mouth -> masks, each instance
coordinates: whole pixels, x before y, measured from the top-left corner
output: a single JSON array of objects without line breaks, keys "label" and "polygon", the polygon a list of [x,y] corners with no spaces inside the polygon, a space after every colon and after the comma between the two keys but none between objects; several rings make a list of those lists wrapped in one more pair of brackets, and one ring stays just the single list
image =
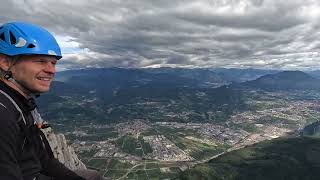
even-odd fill
[{"label": "mouth", "polygon": [[38,80],[44,81],[48,81],[48,82],[52,80],[52,78],[50,77],[37,77]]}]

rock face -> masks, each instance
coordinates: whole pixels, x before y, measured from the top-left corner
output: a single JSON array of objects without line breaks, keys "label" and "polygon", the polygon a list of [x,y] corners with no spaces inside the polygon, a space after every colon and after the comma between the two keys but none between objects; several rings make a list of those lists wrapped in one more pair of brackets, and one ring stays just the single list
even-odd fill
[{"label": "rock face", "polygon": [[64,135],[62,134],[55,134],[52,130],[51,128],[47,128],[44,130],[43,131],[46,136],[53,151],[55,157],[67,167],[71,169],[72,170],[86,169],[86,167],[79,159],[71,146],[67,145],[66,139]]}]

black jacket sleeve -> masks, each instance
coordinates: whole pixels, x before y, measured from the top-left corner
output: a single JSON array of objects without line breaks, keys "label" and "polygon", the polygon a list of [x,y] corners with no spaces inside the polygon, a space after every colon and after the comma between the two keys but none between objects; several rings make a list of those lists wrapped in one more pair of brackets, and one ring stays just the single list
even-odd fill
[{"label": "black jacket sleeve", "polygon": [[21,180],[23,179],[21,170],[20,169],[17,158],[18,156],[18,148],[17,144],[19,136],[19,127],[17,123],[15,118],[15,114],[6,109],[3,105],[0,105],[0,179],[13,180]]},{"label": "black jacket sleeve", "polygon": [[85,179],[79,176],[74,172],[70,170],[66,167],[60,162],[56,159],[54,158],[50,158],[46,163],[46,167],[44,167],[44,172],[42,173],[48,176],[54,177],[55,180],[85,180]]}]

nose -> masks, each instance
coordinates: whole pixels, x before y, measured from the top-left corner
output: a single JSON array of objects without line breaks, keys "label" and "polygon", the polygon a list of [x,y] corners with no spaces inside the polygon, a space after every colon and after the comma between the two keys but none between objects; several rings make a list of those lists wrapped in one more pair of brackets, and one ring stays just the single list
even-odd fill
[{"label": "nose", "polygon": [[49,62],[48,61],[44,70],[46,72],[51,74],[55,74],[56,72],[55,63],[50,61]]}]

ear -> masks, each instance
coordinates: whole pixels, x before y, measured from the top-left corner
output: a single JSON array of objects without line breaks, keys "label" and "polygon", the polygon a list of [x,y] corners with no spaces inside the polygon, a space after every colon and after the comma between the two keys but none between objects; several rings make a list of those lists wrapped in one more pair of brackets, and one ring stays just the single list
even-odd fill
[{"label": "ear", "polygon": [[8,70],[10,65],[9,58],[8,56],[1,54],[0,55],[0,68],[3,70],[7,71]]}]

